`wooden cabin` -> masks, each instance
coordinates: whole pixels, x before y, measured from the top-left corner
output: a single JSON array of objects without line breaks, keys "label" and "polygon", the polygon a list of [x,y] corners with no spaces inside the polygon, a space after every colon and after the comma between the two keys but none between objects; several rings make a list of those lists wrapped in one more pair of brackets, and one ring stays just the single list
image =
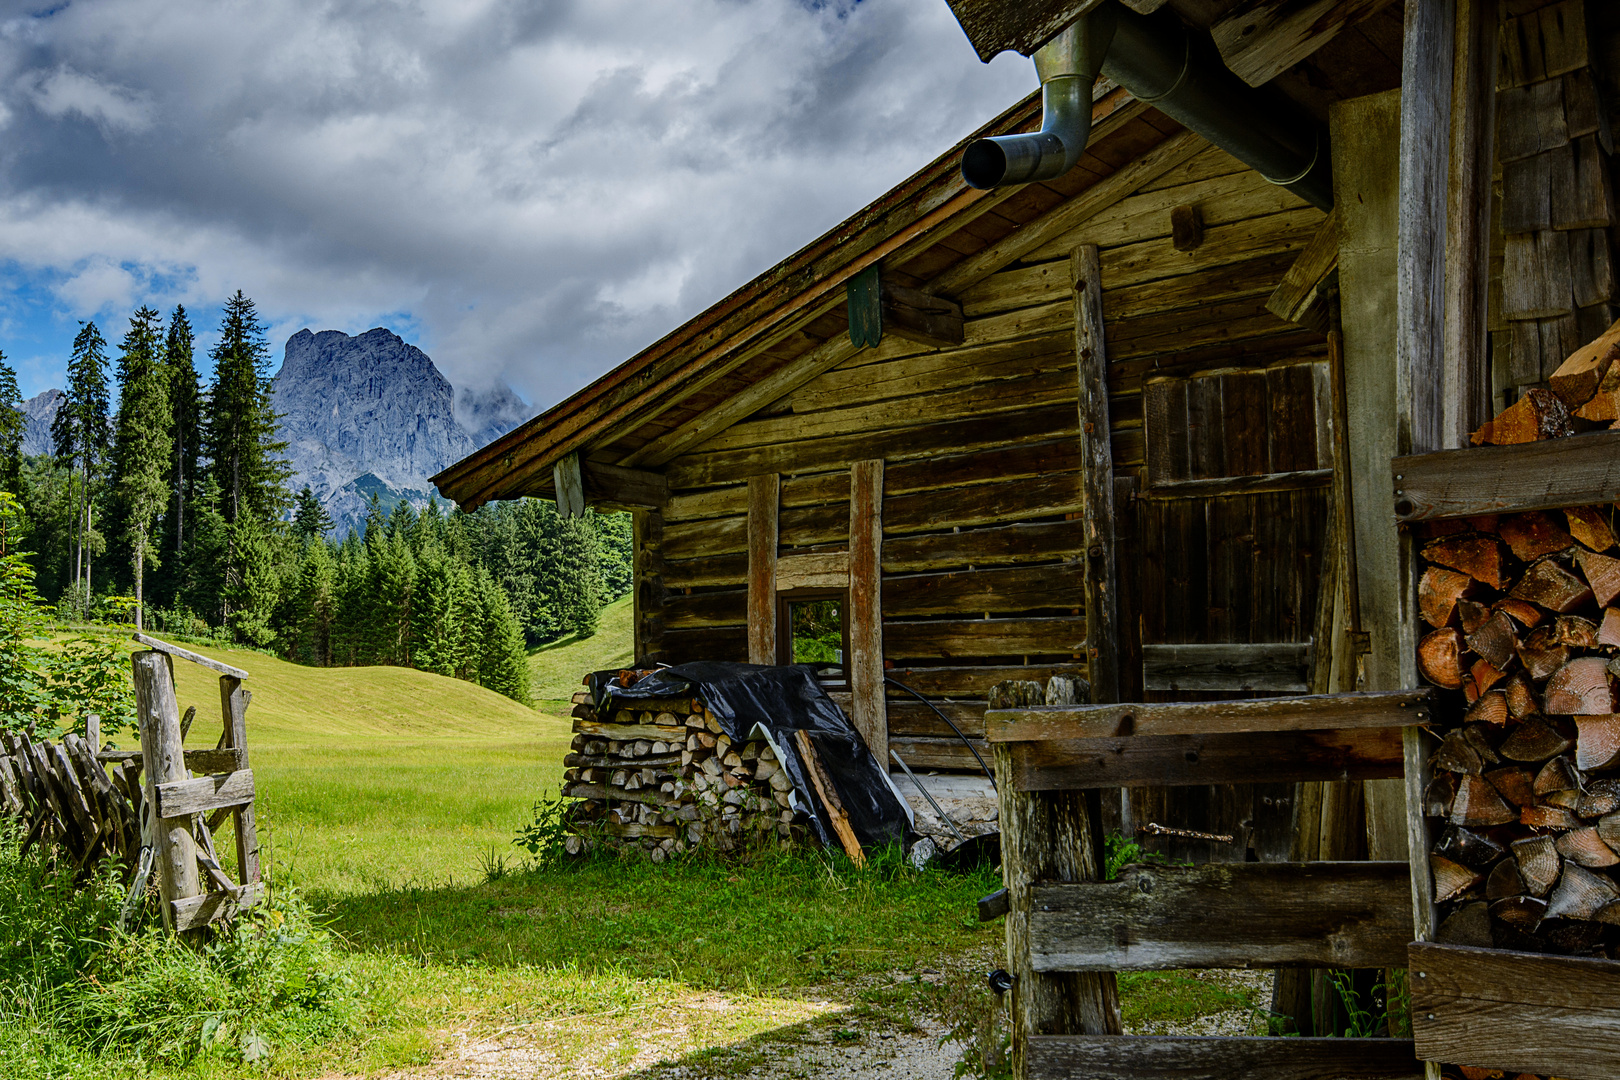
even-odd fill
[{"label": "wooden cabin", "polygon": [[[1614,322],[1612,107],[1620,93],[1620,5],[1592,0],[949,0],[981,56],[1037,52],[1096,11],[1131,9],[1192,34],[1197,48],[1324,131],[1332,197],[1314,204],[1107,78],[1096,82],[1085,154],[1061,176],[981,191],[961,179],[965,147],[1041,125],[1041,99],[1029,97],[849,220],[554,408],[434,478],[463,507],[529,494],[635,513],[637,659],[791,661],[793,604],[834,598],[844,613],[847,709],[873,749],[920,769],[967,774],[976,762],[933,713],[887,680],[911,686],[949,714],[997,766],[1006,896],[984,910],[1007,915],[1014,1067],[1017,1076],[1437,1076],[1439,1060],[1569,1077],[1618,1076],[1620,959],[1564,960],[1446,943],[1429,859],[1456,804],[1433,807],[1434,730],[1462,722],[1462,692],[1420,678],[1418,588],[1426,539],[1507,513],[1620,502],[1620,433],[1465,450],[1488,419],[1537,398],[1568,358]],[[1276,966],[1275,1010],[1308,1035],[1341,1031],[1323,968],[1402,968],[1410,944],[1416,1039],[1134,1039],[1121,1035],[1112,971],[1160,967]],[[1258,866],[1147,868],[1123,883],[1099,882],[1096,842],[1116,828],[1181,860]],[[1062,675],[1089,679],[1089,705],[1045,705],[994,687]]]}]

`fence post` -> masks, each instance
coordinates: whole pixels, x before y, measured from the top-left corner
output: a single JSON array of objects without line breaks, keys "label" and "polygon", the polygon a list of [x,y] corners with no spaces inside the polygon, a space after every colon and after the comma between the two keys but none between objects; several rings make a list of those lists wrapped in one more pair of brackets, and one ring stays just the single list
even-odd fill
[{"label": "fence post", "polygon": [[[133,670],[147,801],[153,808],[157,807],[156,787],[167,782],[187,779],[178,708],[170,659],[159,651],[139,651],[132,655]],[[155,820],[153,836],[165,927],[174,928],[174,901],[199,895],[201,890],[191,816]]]}]

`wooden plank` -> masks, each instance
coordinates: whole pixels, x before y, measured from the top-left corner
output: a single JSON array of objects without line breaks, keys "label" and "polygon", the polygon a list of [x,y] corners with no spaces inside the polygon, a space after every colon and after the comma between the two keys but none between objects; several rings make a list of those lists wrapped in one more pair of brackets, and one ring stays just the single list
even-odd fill
[{"label": "wooden plank", "polygon": [[853,698],[851,720],[878,761],[886,764],[889,760],[884,680],[884,587],[881,570],[884,524],[884,463],[881,458],[854,462],[851,467],[848,550],[849,606],[849,656],[847,665]]},{"label": "wooden plank", "polygon": [[1031,924],[1032,964],[1036,971],[1104,971],[1317,966],[1356,968],[1403,966],[1411,936],[1411,912],[1407,863],[1383,862],[1214,863],[1201,866],[1140,865],[1123,868],[1116,881],[1035,886]]},{"label": "wooden plank", "polygon": [[1235,495],[1312,489],[1331,486],[1334,474],[1332,469],[1313,469],[1307,470],[1239,476],[1155,482],[1147,488],[1141,497],[1155,499],[1193,498],[1201,499],[1216,498]]},{"label": "wooden plank", "polygon": [[1091,672],[1092,700],[1102,703],[1119,699],[1117,640],[1118,609],[1113,492],[1113,467],[1107,381],[1107,352],[1105,344],[1099,250],[1094,244],[1075,248],[1071,260],[1078,384],[1078,410],[1085,500],[1082,515],[1082,535],[1086,547],[1084,593],[1084,607],[1091,629],[1086,650]]},{"label": "wooden plank", "polygon": [[1074,197],[964,260],[931,280],[927,287],[934,292],[959,295],[971,285],[1072,230],[1154,180],[1183,165],[1210,147],[1206,139],[1186,130],[1165,140]]},{"label": "wooden plank", "polygon": [[933,700],[930,706],[909,698],[895,697],[891,687],[891,696],[887,704],[888,725],[891,741],[904,737],[955,740],[960,741],[957,735],[933,710],[938,709],[967,736],[973,739],[988,762],[990,756],[987,743],[983,742],[985,704],[982,698],[969,701]]},{"label": "wooden plank", "polygon": [[1391,462],[1396,519],[1403,522],[1513,512],[1620,501],[1620,432],[1602,431],[1573,437],[1508,446],[1485,446],[1400,457]]},{"label": "wooden plank", "polygon": [[[188,770],[194,773],[209,774],[232,772],[246,767],[246,754],[231,748],[185,750],[185,763]],[[106,763],[137,762],[142,761],[142,751],[103,751],[95,755],[95,760]]]},{"label": "wooden plank", "polygon": [[267,895],[263,883],[255,882],[242,888],[238,894],[216,891],[175,901],[168,906],[168,915],[176,931],[195,930],[221,920],[233,918],[240,912],[258,904]]},{"label": "wooden plank", "polygon": [[964,344],[964,323],[962,306],[953,300],[916,289],[904,287],[885,279],[880,282],[881,295],[880,306],[883,330],[898,337],[931,347],[947,348]]},{"label": "wooden plank", "polygon": [[1620,963],[1610,960],[1567,957],[1413,942],[1409,955],[1409,980],[1416,1051],[1429,1060],[1572,1078],[1610,1079],[1616,1075],[1615,1048],[1620,1042]]},{"label": "wooden plank", "polygon": [[617,508],[662,508],[668,504],[670,497],[668,482],[664,476],[658,473],[587,460],[582,465],[584,488],[592,504],[603,503],[610,504]]},{"label": "wooden plank", "polygon": [[1055,565],[979,569],[889,577],[884,582],[884,612],[891,617],[958,614],[965,611],[1010,614],[1064,608],[1079,610],[1086,600],[1084,569],[1077,561]]},{"label": "wooden plank", "polygon": [[[1086,679],[1087,673],[1084,663],[1066,664],[1006,665],[999,664],[947,666],[898,667],[889,671],[891,677],[926,696],[940,695],[971,698],[981,701],[990,687],[997,683],[1011,679],[1038,681],[1044,685],[1057,676],[1072,679]],[[899,691],[891,689],[891,712],[899,701],[908,699],[897,697]]]},{"label": "wooden plank", "polygon": [[1338,268],[1340,223],[1335,211],[1329,214],[1305,248],[1289,267],[1266,303],[1267,310],[1285,321],[1299,323],[1306,320],[1308,311],[1317,301],[1320,288],[1326,278]]},{"label": "wooden plank", "polygon": [[899,659],[973,657],[1078,655],[1085,645],[1087,630],[1085,617],[1051,617],[1047,618],[959,619],[912,621],[885,621],[884,640],[888,656]]},{"label": "wooden plank", "polygon": [[[240,681],[229,676],[221,676],[220,690],[225,747],[238,758],[237,770],[247,770],[249,766],[245,713],[251,701],[251,693],[241,686]],[[235,813],[235,839],[239,879],[244,887],[261,881],[260,848],[257,836],[255,807],[250,801]]]},{"label": "wooden plank", "polygon": [[[178,706],[176,702],[171,661],[164,651],[142,651],[132,655],[133,674],[141,745],[143,750],[143,776],[148,800],[154,800],[157,786],[186,778]],[[176,929],[171,907],[174,902],[196,896],[201,890],[190,817],[154,821],[153,837],[164,916],[171,929]]]},{"label": "wooden plank", "polygon": [[575,451],[564,456],[553,465],[553,488],[558,512],[565,519],[584,517],[586,504],[579,452]]},{"label": "wooden plank", "polygon": [[1451,122],[1450,180],[1446,213],[1447,228],[1444,258],[1444,330],[1441,449],[1467,446],[1468,434],[1489,416],[1490,384],[1486,349],[1490,232],[1500,0],[1457,0]]},{"label": "wooden plank", "polygon": [[747,616],[749,662],[757,664],[773,664],[778,662],[776,565],[778,544],[778,521],[781,477],[772,473],[749,478],[749,507],[746,524],[748,560]]},{"label": "wooden plank", "polygon": [[849,552],[816,553],[779,557],[776,562],[775,585],[778,592],[804,588],[848,588],[850,580],[849,566],[850,560]]},{"label": "wooden plank", "polygon": [[[989,525],[1000,525],[1021,520],[1079,512],[1084,507],[1086,474],[1058,473],[1045,476],[997,483],[978,484],[953,490],[947,498],[934,491],[886,498],[884,506],[885,530],[892,535]],[[1102,450],[1109,449],[1105,439]]]},{"label": "wooden plank", "polygon": [[1090,788],[1251,783],[1257,775],[1278,783],[1333,780],[1360,780],[1402,776],[1404,762],[1400,730],[1385,728],[1083,739],[992,744],[1010,749],[1008,782],[1021,790],[1065,790]]},{"label": "wooden plank", "polygon": [[224,675],[239,679],[245,679],[249,677],[247,672],[175,645],[160,640],[140,632],[136,632],[131,636],[137,642],[159,652],[194,663]]},{"label": "wooden plank", "polygon": [[1311,643],[1265,643],[1142,644],[1144,688],[1151,691],[1305,692],[1309,690]]},{"label": "wooden plank", "polygon": [[883,569],[886,575],[970,565],[978,567],[1072,559],[1086,549],[1080,527],[1072,521],[1006,525],[953,532],[886,538],[883,553]]},{"label": "wooden plank", "polygon": [[251,770],[241,770],[231,773],[165,782],[155,785],[155,807],[160,818],[175,818],[251,803],[254,796],[254,780]]},{"label": "wooden plank", "polygon": [[[964,773],[983,774],[978,760],[963,742],[953,734],[946,736],[922,737],[891,732],[888,741],[890,747],[914,770],[933,770]],[[970,735],[980,757],[993,769],[991,745]]]},{"label": "wooden plank", "polygon": [[982,61],[987,63],[996,55],[1010,49],[1029,56],[1056,34],[1093,8],[1098,6],[1101,0],[1044,0],[1010,5],[993,0],[947,0],[960,25]]},{"label": "wooden plank", "polygon": [[658,741],[685,740],[688,733],[684,726],[619,723],[587,720],[575,718],[571,724],[574,732],[623,741],[639,740]]},{"label": "wooden plank", "polygon": [[[634,623],[634,659],[638,666],[663,661],[663,638],[662,605],[665,597],[663,540],[664,516],[658,511],[638,510],[632,514],[634,578],[633,619]],[[746,581],[746,557],[744,557],[742,572],[737,576],[736,581]]]},{"label": "wooden plank", "polygon": [[1310,56],[1346,28],[1384,8],[1390,0],[1245,0],[1209,28],[1226,66],[1251,86],[1258,87]]},{"label": "wooden plank", "polygon": [[986,733],[990,741],[1038,741],[1135,736],[1161,736],[1361,728],[1396,728],[1429,721],[1433,697],[1432,690],[1345,693],[1230,701],[1114,704],[1068,707],[1037,707],[1013,710],[992,710],[985,715]]},{"label": "wooden plank", "polygon": [[1358,1078],[1389,1080],[1414,1080],[1424,1075],[1422,1065],[1414,1058],[1412,1040],[1384,1039],[1227,1037],[1042,1035],[1030,1039],[1027,1080],[1233,1080],[1354,1080]]}]

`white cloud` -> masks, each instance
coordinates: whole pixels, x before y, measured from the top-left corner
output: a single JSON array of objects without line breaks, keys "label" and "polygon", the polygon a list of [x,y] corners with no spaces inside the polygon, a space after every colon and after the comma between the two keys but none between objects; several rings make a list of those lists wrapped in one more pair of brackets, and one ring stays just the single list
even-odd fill
[{"label": "white cloud", "polygon": [[540,405],[557,400],[839,222],[1034,86],[1029,62],[1011,56],[980,66],[942,0],[585,0],[382,3],[372,0],[77,0],[44,16],[0,22],[0,117],[12,113],[0,154],[0,257],[51,277],[59,301],[78,317],[143,302],[213,304],[238,286],[256,299],[281,339],[303,326],[363,331],[393,313],[409,313],[420,343],[455,382],[503,377]]}]

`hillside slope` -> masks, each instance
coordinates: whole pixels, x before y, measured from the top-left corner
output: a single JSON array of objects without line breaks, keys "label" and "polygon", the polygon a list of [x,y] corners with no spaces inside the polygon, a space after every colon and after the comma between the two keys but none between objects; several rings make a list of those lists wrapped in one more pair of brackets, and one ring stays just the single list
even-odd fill
[{"label": "hillside slope", "polygon": [[585,639],[566,638],[559,642],[539,648],[530,653],[531,693],[543,711],[557,711],[557,703],[566,703],[581,686],[582,676],[591,671],[628,666],[634,662],[633,598],[627,595],[602,608],[597,634]]}]

